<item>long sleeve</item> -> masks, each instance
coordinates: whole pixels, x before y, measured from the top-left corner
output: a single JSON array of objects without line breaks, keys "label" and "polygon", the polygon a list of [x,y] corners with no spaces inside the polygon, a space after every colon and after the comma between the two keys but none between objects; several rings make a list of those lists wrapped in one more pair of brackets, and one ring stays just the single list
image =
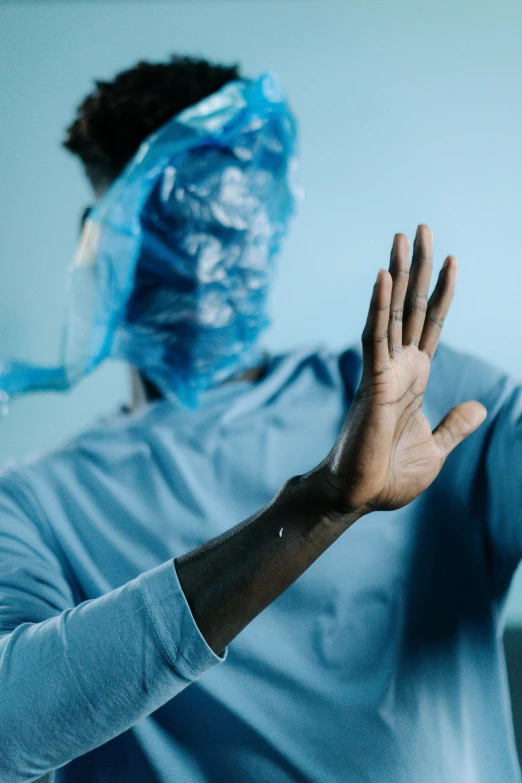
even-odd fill
[{"label": "long sleeve", "polygon": [[445,414],[455,405],[466,400],[478,400],[487,407],[488,415],[483,425],[450,455],[439,478],[432,487],[435,493],[443,491],[447,500],[452,497],[454,503],[461,504],[463,512],[463,524],[472,524],[472,534],[481,536],[490,583],[491,597],[498,601],[504,600],[514,573],[522,556],[522,386],[502,371],[474,357],[440,346],[435,356],[425,401],[425,406],[433,426],[437,425]]},{"label": "long sleeve", "polygon": [[485,476],[484,489],[488,512],[488,527],[492,545],[493,566],[501,589],[504,581],[508,583],[522,556],[522,388],[507,380],[493,412],[491,427],[485,442]]},{"label": "long sleeve", "polygon": [[65,568],[44,531],[24,514],[12,496],[0,491],[0,780],[4,783],[31,781],[110,740],[168,701],[210,667],[223,660],[212,652],[198,630],[180,586],[172,559],[101,597],[75,605]]}]

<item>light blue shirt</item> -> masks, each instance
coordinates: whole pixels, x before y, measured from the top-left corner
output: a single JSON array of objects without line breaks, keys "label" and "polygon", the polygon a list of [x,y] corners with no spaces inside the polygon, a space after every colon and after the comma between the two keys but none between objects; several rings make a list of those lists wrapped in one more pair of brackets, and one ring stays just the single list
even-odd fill
[{"label": "light blue shirt", "polygon": [[0,478],[0,776],[2,783],[33,780],[54,767],[56,783],[478,783],[512,783],[519,780],[501,641],[500,610],[522,551],[522,401],[520,387],[491,367],[441,346],[436,356],[424,408],[434,426],[456,402],[477,398],[489,408],[488,422],[452,454],[434,485],[408,507],[393,513],[375,513],[357,522],[309,570],[234,640],[223,663],[208,647],[195,624],[176,576],[173,559],[223,532],[265,505],[289,477],[308,471],[324,458],[338,433],[360,377],[360,353],[351,350],[340,356],[303,352],[273,359],[262,381],[230,383],[205,394],[201,408],[191,412],[160,400],[132,414],[120,413],[95,426],[58,451],[6,470]]}]

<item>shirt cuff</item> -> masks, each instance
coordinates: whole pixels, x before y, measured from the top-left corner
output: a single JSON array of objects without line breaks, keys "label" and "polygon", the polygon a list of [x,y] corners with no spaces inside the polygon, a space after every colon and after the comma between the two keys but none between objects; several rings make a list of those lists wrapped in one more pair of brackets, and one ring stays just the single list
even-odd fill
[{"label": "shirt cuff", "polygon": [[145,601],[154,625],[171,662],[180,675],[191,681],[197,678],[211,667],[224,661],[227,656],[227,648],[220,657],[213,652],[202,635],[194,619],[178,578],[173,559],[153,569],[146,572],[139,577]]}]

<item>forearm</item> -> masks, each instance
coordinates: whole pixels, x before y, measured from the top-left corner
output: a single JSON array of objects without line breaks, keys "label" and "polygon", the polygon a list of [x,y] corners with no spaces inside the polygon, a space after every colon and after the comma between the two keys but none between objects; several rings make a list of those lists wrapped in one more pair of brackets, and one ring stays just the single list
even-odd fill
[{"label": "forearm", "polygon": [[0,639],[0,780],[4,783],[20,783],[31,780],[109,741],[164,704],[217,661],[193,624],[171,560],[104,596],[81,604],[40,623],[25,623]]},{"label": "forearm", "polygon": [[347,528],[362,515],[358,512],[331,515],[328,500],[328,488],[323,485],[319,472],[303,477],[298,477],[288,482],[272,502],[260,512],[219,537],[175,561],[178,577],[198,627],[211,648],[219,654],[239,632],[298,578]]},{"label": "forearm", "polygon": [[[0,773],[1,783],[23,783],[66,763],[117,736],[169,700],[220,659],[210,650],[221,652],[242,629],[293,582],[361,515],[356,513],[333,516],[325,511],[328,488],[315,476],[291,480],[265,509],[240,525],[176,561],[176,570],[172,560],[95,600],[88,601],[40,623],[25,623],[0,639]],[[196,628],[188,610],[187,601],[197,624]]]}]

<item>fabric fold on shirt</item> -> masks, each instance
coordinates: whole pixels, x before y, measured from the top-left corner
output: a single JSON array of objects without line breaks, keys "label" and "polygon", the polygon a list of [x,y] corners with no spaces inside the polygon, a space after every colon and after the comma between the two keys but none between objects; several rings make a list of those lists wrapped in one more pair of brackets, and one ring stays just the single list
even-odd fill
[{"label": "fabric fold on shirt", "polygon": [[[24,622],[0,639],[0,780],[4,783],[23,783],[34,780],[109,741],[170,700],[204,672],[225,659],[214,654],[197,628],[176,575],[173,561],[169,560],[103,596],[87,601],[38,623]],[[6,587],[0,584],[3,596]]]}]

